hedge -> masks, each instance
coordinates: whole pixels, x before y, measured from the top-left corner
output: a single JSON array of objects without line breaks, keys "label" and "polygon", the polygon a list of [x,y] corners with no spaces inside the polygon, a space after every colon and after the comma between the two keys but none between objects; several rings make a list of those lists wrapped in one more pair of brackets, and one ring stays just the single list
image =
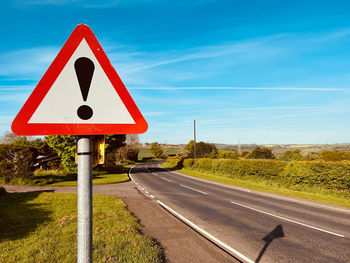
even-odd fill
[{"label": "hedge", "polygon": [[15,178],[30,178],[33,174],[33,166],[35,162],[35,158],[38,156],[38,152],[35,148],[27,146],[14,145],[8,144],[0,144],[0,177],[4,177],[7,182]]},{"label": "hedge", "polygon": [[233,178],[247,178],[257,179],[262,178],[282,183],[282,184],[306,186],[317,186],[328,189],[339,190],[350,190],[350,162],[345,161],[341,162],[309,161],[293,161],[289,162],[273,160],[239,160],[217,159],[199,158],[201,159],[184,159],[183,164],[184,168],[186,168],[228,177]]}]

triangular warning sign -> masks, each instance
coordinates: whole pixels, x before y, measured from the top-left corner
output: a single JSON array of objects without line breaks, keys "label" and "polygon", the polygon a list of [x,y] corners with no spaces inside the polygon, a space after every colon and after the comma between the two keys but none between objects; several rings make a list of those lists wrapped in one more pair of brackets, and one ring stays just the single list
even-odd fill
[{"label": "triangular warning sign", "polygon": [[12,123],[12,131],[19,135],[80,135],[144,133],[147,129],[147,123],[140,112],[103,50],[90,28],[85,25],[78,25],[74,30],[55,59],[30,96]]}]

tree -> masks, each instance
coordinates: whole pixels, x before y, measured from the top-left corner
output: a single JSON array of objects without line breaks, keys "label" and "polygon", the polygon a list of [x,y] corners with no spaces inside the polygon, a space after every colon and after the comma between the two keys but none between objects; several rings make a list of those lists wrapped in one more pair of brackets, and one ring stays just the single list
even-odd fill
[{"label": "tree", "polygon": [[72,173],[76,172],[77,166],[76,161],[75,163],[76,141],[76,136],[68,135],[53,135],[51,136],[46,136],[45,139],[48,145],[53,148],[56,152],[61,158],[61,163],[66,171]]},{"label": "tree", "polygon": [[138,159],[139,148],[138,148],[134,145],[125,145],[125,146],[118,149],[116,155],[116,161],[119,163],[121,163],[129,161],[135,161],[135,163]]},{"label": "tree", "polygon": [[321,154],[320,153],[322,159],[326,161],[339,161],[343,160],[343,157],[344,153],[339,151],[322,151]]},{"label": "tree", "polygon": [[126,137],[126,144],[129,145],[139,145],[139,135],[137,134],[127,134]]},{"label": "tree", "polygon": [[256,147],[248,156],[248,158],[253,159],[275,159],[275,157],[271,150],[271,149],[262,148],[258,147]]},{"label": "tree", "polygon": [[[53,148],[61,158],[61,162],[65,169],[71,173],[76,172],[77,165],[75,161],[76,143],[76,136],[66,135],[64,136],[60,135],[55,135],[51,136],[44,137],[49,146]],[[118,148],[119,148],[125,145],[125,135],[105,135],[105,142],[106,146],[105,151],[105,166],[111,166],[115,165],[115,156],[117,152]]]},{"label": "tree", "polygon": [[163,148],[157,143],[159,142],[155,142],[151,144],[150,150],[153,155],[157,158],[162,158],[163,156],[163,152],[164,154]]},{"label": "tree", "polygon": [[[200,143],[196,143],[196,157],[199,158],[206,158],[204,157],[212,158],[216,158],[218,153],[218,150],[215,144],[208,143],[202,142],[198,142]],[[193,158],[194,156],[194,142],[192,139],[185,147],[185,148],[188,152],[188,157]]]},{"label": "tree", "polygon": [[291,151],[289,150],[284,153],[282,157],[282,159],[289,160],[295,160],[299,161],[303,159],[303,156],[301,154],[301,150],[297,149],[298,150]]},{"label": "tree", "polygon": [[125,134],[122,134],[118,135],[106,135],[105,138],[106,147],[105,150],[105,162],[104,166],[111,167],[111,166],[115,166],[116,160],[116,156],[118,149],[126,145],[125,143],[126,137],[126,135]]}]

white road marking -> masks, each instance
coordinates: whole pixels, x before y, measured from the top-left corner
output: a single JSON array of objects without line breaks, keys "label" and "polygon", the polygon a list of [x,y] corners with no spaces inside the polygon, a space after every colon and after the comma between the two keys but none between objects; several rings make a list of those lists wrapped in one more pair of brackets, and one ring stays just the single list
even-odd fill
[{"label": "white road marking", "polygon": [[[320,207],[320,208],[332,210],[341,212],[346,213],[350,213],[350,209],[346,209],[335,207],[330,206],[325,204],[320,204],[310,201],[304,201],[293,198],[292,198],[270,194],[262,192],[255,190],[253,194],[270,197],[275,199],[286,200],[296,203],[304,204],[309,206],[316,207]],[[201,181],[207,183],[218,185],[224,187],[233,189],[246,192],[252,192],[252,191],[242,188],[228,185],[224,185],[224,184],[212,181],[209,181],[204,179],[198,178],[191,176],[167,169],[162,167],[158,164],[158,167],[181,176],[191,178],[191,179]]]},{"label": "white road marking", "polygon": [[149,192],[147,191],[144,192],[147,194],[149,194]]},{"label": "white road marking", "polygon": [[151,198],[155,198],[155,196],[151,195],[150,196]]},{"label": "white road marking", "polygon": [[257,212],[258,212],[275,217],[283,220],[297,224],[317,230],[323,232],[327,233],[340,237],[344,237],[344,235],[343,235],[329,231],[316,227],[306,224],[283,217],[270,213],[254,208],[244,205],[231,201],[231,203],[245,208],[253,210]]},{"label": "white road marking", "polygon": [[153,175],[158,176],[156,173],[152,172],[152,174],[155,174]]},{"label": "white road marking", "polygon": [[207,193],[201,191],[196,189],[192,188],[191,187],[180,184],[180,186],[185,187],[183,188],[187,188],[194,191],[207,195]]},{"label": "white road marking", "polygon": [[254,261],[250,259],[241,253],[229,246],[212,235],[206,231],[196,225],[192,222],[181,215],[160,201],[158,200],[156,201],[164,208],[177,217],[185,223],[200,233],[205,236],[213,242],[231,253],[235,256],[249,263],[254,263]]},{"label": "white road marking", "polygon": [[176,174],[185,177],[189,177],[187,178],[199,181],[210,184],[212,184],[223,187],[233,189],[240,191],[248,192],[251,193],[252,191],[247,189],[233,186],[229,185],[225,185],[225,184],[213,181],[211,181],[204,179],[198,178],[188,175],[184,174],[174,171],[172,171],[169,169],[162,167],[158,164],[158,167],[162,169],[167,170],[168,172]]},{"label": "white road marking", "polygon": [[172,181],[163,177],[160,178],[169,182],[173,182]]}]

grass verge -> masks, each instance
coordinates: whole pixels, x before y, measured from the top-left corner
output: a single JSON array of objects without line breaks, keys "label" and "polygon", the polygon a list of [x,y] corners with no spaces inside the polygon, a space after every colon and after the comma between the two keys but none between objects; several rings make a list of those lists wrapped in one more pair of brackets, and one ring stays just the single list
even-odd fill
[{"label": "grass verge", "polygon": [[[0,178],[0,184],[22,185],[37,186],[77,186],[77,174],[70,174],[62,170],[37,170],[32,178],[16,178],[9,182],[6,182],[4,178]],[[93,184],[107,184],[124,182],[130,180],[127,174],[128,168],[126,167],[120,167],[116,169],[111,173],[104,171],[93,171]]]},{"label": "grass verge", "polygon": [[[308,187],[288,186],[275,182],[264,179],[258,180],[254,178],[254,180],[250,179],[249,177],[244,179],[240,178],[230,178],[220,175],[211,174],[189,169],[182,168],[184,169],[175,170],[181,173],[195,177],[217,182],[243,187],[255,190],[267,192],[280,194],[293,197],[297,197],[327,204],[341,205],[342,206],[350,207],[350,199],[349,192],[341,191],[328,190],[319,188]],[[173,165],[166,163],[164,163],[160,166],[171,169]]]},{"label": "grass verge", "polygon": [[[45,192],[32,192],[30,193],[10,193],[0,196],[0,242],[0,262],[76,262],[77,218],[77,195]],[[161,248],[155,241],[140,234],[141,227],[136,218],[129,213],[125,205],[118,197],[112,196],[93,195],[93,262],[162,262],[163,257]]]}]

